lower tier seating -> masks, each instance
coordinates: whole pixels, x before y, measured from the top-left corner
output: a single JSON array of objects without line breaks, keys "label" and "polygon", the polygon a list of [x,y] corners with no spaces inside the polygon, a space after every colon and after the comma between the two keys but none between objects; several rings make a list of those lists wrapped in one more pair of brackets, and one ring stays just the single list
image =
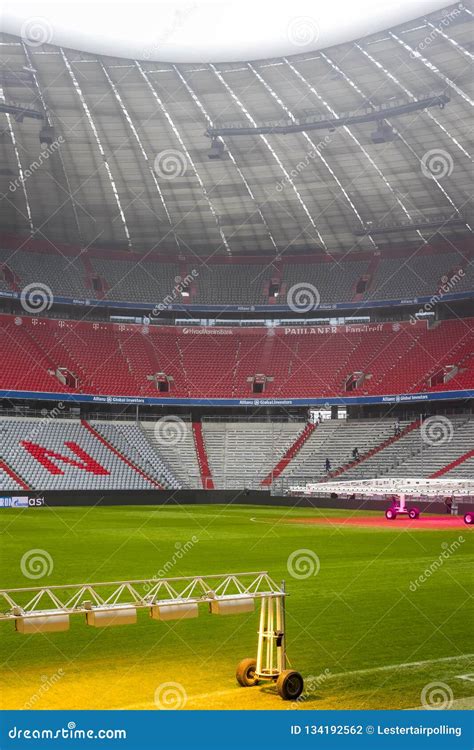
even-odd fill
[{"label": "lower tier seating", "polygon": [[[109,490],[128,489],[133,490],[167,488],[178,489],[181,485],[158,453],[152,447],[138,425],[97,422],[93,425],[70,419],[57,420],[17,418],[8,418],[0,421],[0,461],[5,463],[23,483],[33,490]],[[5,470],[0,470],[0,489],[14,489],[19,486]]]},{"label": "lower tier seating", "polygon": [[[0,491],[31,490],[121,490],[196,489],[202,487],[199,463],[191,425],[175,417],[167,417],[154,423],[98,421],[87,422],[71,419],[7,418],[0,419]],[[277,495],[292,486],[327,478],[325,460],[330,459],[332,475],[343,469],[341,479],[364,479],[388,476],[400,477],[433,476],[472,478],[474,458],[474,418],[467,414],[449,418],[432,416],[421,426],[416,423],[409,432],[402,432],[409,422],[399,422],[402,437],[387,443],[394,435],[396,422],[391,419],[327,420],[316,426],[272,484]],[[305,428],[302,422],[219,421],[203,420],[202,429],[207,459],[213,486],[217,489],[262,489],[262,482],[278,464]],[[351,464],[354,448],[358,448],[359,462]],[[378,447],[382,448],[368,458],[364,457]]]}]

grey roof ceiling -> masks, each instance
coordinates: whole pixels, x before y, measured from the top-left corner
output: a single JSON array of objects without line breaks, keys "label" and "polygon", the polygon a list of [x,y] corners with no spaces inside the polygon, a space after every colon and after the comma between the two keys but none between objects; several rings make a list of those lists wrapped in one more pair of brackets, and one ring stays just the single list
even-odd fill
[{"label": "grey roof ceiling", "polygon": [[[394,224],[461,212],[469,221],[471,112],[473,103],[472,50],[472,10],[466,4],[361,41],[287,59],[220,65],[172,65],[103,58],[47,45],[33,46],[11,36],[0,37],[0,91],[6,99],[45,106],[59,147],[40,159],[39,121],[26,118],[21,123],[0,113],[0,230],[62,242],[104,247],[146,249],[199,254],[291,253],[322,247],[331,252],[383,247],[394,242],[416,243],[432,239],[433,229],[355,238],[353,228],[367,222]],[[432,92],[446,91],[452,100],[445,108],[420,111],[392,120],[399,135],[393,142],[375,145],[370,141],[374,123],[303,134],[225,137],[228,159],[214,162],[207,158],[210,143],[203,133],[211,122],[261,123],[301,115],[306,109],[329,116],[399,97],[417,98]],[[446,225],[441,232],[450,242],[469,232],[470,224],[455,228]],[[427,175],[427,152],[440,150]],[[25,179],[19,182],[20,167]]]}]

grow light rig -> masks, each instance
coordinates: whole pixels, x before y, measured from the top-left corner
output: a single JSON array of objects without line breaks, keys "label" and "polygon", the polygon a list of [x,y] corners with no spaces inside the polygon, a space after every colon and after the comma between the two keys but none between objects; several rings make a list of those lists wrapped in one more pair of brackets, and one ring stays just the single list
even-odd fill
[{"label": "grow light rig", "polygon": [[3,605],[0,614],[0,621],[14,621],[17,632],[28,634],[65,631],[69,629],[71,615],[84,614],[87,625],[98,628],[137,623],[138,609],[148,609],[151,619],[165,621],[197,618],[200,604],[207,604],[211,614],[226,615],[253,612],[256,601],[260,601],[260,615],[256,658],[245,658],[238,664],[236,675],[238,683],[245,688],[256,685],[261,681],[275,681],[280,696],[287,700],[295,700],[301,695],[304,685],[301,673],[287,668],[285,640],[285,584],[277,585],[265,571],[260,572],[169,578],[163,578],[8,589],[0,590],[0,601]]}]

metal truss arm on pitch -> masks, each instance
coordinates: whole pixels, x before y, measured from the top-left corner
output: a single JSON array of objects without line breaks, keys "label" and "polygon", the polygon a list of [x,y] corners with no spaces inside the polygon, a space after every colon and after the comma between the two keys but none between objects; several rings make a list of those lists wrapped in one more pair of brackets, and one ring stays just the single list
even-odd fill
[{"label": "metal truss arm on pitch", "polygon": [[171,578],[156,578],[136,580],[58,585],[39,587],[0,589],[0,599],[9,606],[0,612],[0,620],[11,620],[34,614],[77,614],[90,612],[94,608],[108,608],[120,605],[138,608],[147,608],[159,602],[168,604],[181,603],[209,603],[223,597],[227,599],[246,597],[256,598],[285,596],[284,589],[272,580],[266,571],[257,572]]}]

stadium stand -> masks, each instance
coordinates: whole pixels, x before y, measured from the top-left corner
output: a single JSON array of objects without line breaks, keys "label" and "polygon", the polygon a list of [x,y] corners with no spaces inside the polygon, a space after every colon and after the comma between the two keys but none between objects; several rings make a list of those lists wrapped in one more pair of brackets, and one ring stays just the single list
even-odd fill
[{"label": "stadium stand", "polygon": [[317,427],[317,423],[311,422],[306,424],[299,434],[297,436],[295,440],[285,452],[283,456],[277,464],[273,468],[269,474],[261,482],[262,486],[270,485],[276,479],[281,475],[284,470],[295,457],[305,443]]},{"label": "stadium stand", "polygon": [[161,486],[178,489],[180,485],[157,452],[150,444],[138,425],[132,423],[108,422],[101,422],[93,421],[90,426],[94,429],[124,456],[144,472],[146,476],[158,481]]},{"label": "stadium stand", "polygon": [[215,488],[210,467],[203,434],[202,426],[201,422],[193,422],[192,424],[194,440],[197,454],[201,477],[202,485],[203,489],[213,489]]},{"label": "stadium stand", "polygon": [[196,294],[191,302],[196,303],[230,305],[262,305],[268,303],[268,294],[265,294],[265,285],[268,293],[268,280],[272,275],[272,267],[267,264],[231,265],[211,264],[199,269],[199,275],[196,282]]},{"label": "stadium stand", "polygon": [[[140,422],[140,429],[153,449],[161,454],[165,462],[182,486],[194,489],[202,488],[201,472],[196,451],[191,423],[176,418],[174,421],[172,417],[152,422]],[[166,439],[167,434],[171,435],[171,439]]]},{"label": "stadium stand", "polygon": [[[322,303],[346,302],[356,300],[407,299],[436,293],[442,280],[463,272],[455,277],[451,291],[458,292],[474,289],[474,264],[467,251],[454,252],[448,247],[445,252],[417,251],[392,257],[382,257],[365,253],[361,260],[345,255],[296,261],[288,259],[279,263],[256,260],[252,263],[236,258],[231,264],[191,259],[183,264],[188,274],[194,273],[187,298],[178,297],[172,301],[182,304],[245,305],[285,304],[288,293],[295,284],[310,284],[317,288]],[[165,257],[120,253],[114,258],[96,255],[79,247],[64,254],[51,250],[41,252],[0,248],[0,289],[11,290],[15,287],[20,290],[30,283],[45,283],[56,295],[84,299],[99,299],[159,303],[170,296],[185,273],[177,262]],[[278,299],[269,298],[269,285],[273,278],[280,284]],[[5,268],[14,280],[13,284],[5,279]],[[358,293],[358,283],[362,281],[362,291]]]},{"label": "stadium stand", "polygon": [[284,266],[283,280],[286,285],[286,293],[294,285],[302,283],[310,283],[318,290],[322,304],[337,301],[350,301],[355,297],[357,281],[368,271],[369,261],[344,261],[327,263],[299,264],[290,264]]},{"label": "stadium stand", "polygon": [[[474,328],[472,319],[443,320],[428,328],[425,322],[362,326],[314,327],[309,329],[219,328],[190,328],[78,322],[2,315],[0,319],[2,367],[0,374],[0,389],[120,395],[174,396],[208,398],[253,397],[255,375],[264,375],[263,397],[292,397],[388,394],[462,389],[474,386]],[[64,382],[59,367],[78,380],[76,386]],[[161,391],[160,383],[168,388]]]},{"label": "stadium stand", "polygon": [[85,271],[78,251],[78,257],[61,255],[60,253],[33,253],[16,251],[0,250],[0,266],[7,265],[16,277],[18,286],[22,288],[30,284],[44,283],[50,288],[53,294],[81,298],[93,296],[92,289],[86,287]]},{"label": "stadium stand", "polygon": [[[71,489],[97,490],[116,489],[254,489],[273,486],[276,491],[284,491],[291,485],[330,478],[367,479],[386,476],[403,477],[471,477],[474,463],[474,419],[469,414],[450,417],[451,428],[445,440],[430,445],[418,422],[401,421],[401,437],[394,437],[395,422],[390,419],[327,420],[309,430],[302,422],[223,421],[208,419],[201,424],[207,463],[203,467],[199,446],[193,435],[193,425],[176,418],[166,418],[167,425],[179,431],[168,433],[160,421],[143,423],[97,420],[89,422],[69,419],[54,420],[19,418],[4,418],[0,423],[0,489],[66,490]],[[361,459],[354,463],[352,453],[356,446]],[[296,452],[291,451],[303,434],[304,439]],[[326,473],[324,464],[329,457],[332,471]]]},{"label": "stadium stand", "polygon": [[[434,477],[440,475],[464,477],[473,476],[468,472],[469,467],[464,462],[445,472],[444,470],[474,447],[474,420],[461,417],[451,419],[452,433],[447,431],[445,440],[440,440],[440,444],[431,445],[429,441],[429,430],[425,431],[428,439],[418,441],[418,445],[415,453],[399,462],[392,473],[397,476],[417,477],[420,473],[420,464],[422,464],[424,476]],[[437,423],[435,416],[433,424]]]},{"label": "stadium stand", "polygon": [[110,300],[131,300],[141,302],[160,303],[176,286],[179,275],[179,269],[177,263],[159,263],[148,261],[141,262],[123,260],[113,263],[109,260],[92,258],[91,264],[94,272],[106,282],[105,295]]},{"label": "stadium stand", "polygon": [[[406,258],[381,258],[369,288],[364,295],[366,299],[401,299],[428,296],[438,289],[443,277],[465,268],[465,261],[457,253],[448,253],[440,255],[430,255],[428,263],[426,256],[417,256]],[[462,275],[452,291],[458,291],[462,288],[460,284],[466,284],[466,288],[473,288],[472,268],[468,267],[466,275]]]},{"label": "stadium stand", "polygon": [[[441,471],[441,475],[465,477],[472,476],[469,472],[469,460],[444,471],[451,463],[456,461],[474,447],[474,420],[467,415],[451,416],[448,423],[444,423],[435,417],[431,417],[433,427],[429,429],[429,423],[423,428],[418,422],[415,429],[401,436],[400,440],[396,441],[362,463],[351,468],[344,474],[344,479],[373,478],[383,476],[415,477],[419,476],[434,477]],[[430,444],[430,429],[436,436]],[[443,429],[446,436],[443,440]]]},{"label": "stadium stand", "polygon": [[294,442],[304,426],[299,422],[233,422],[203,421],[203,431],[207,454],[214,484],[217,489],[229,489],[258,488],[263,480],[286,451]]},{"label": "stadium stand", "polygon": [[[17,418],[8,418],[0,421],[0,459],[29,489],[50,490],[66,490],[73,489],[96,490],[180,488],[180,484],[158,454],[149,445],[136,425],[98,424],[94,427],[76,420],[56,420]],[[0,473],[0,489],[10,489],[15,479],[5,470]]]},{"label": "stadium stand", "polygon": [[[330,459],[331,469],[330,475],[336,474],[338,469],[352,460],[352,451],[357,448],[361,456],[378,446],[386,440],[394,435],[394,420],[327,420],[322,422],[309,438],[295,457],[283,471],[281,475],[284,480],[293,477],[307,478],[315,480],[326,476],[325,465],[326,458]],[[401,422],[401,428],[405,427],[407,423]]]}]

